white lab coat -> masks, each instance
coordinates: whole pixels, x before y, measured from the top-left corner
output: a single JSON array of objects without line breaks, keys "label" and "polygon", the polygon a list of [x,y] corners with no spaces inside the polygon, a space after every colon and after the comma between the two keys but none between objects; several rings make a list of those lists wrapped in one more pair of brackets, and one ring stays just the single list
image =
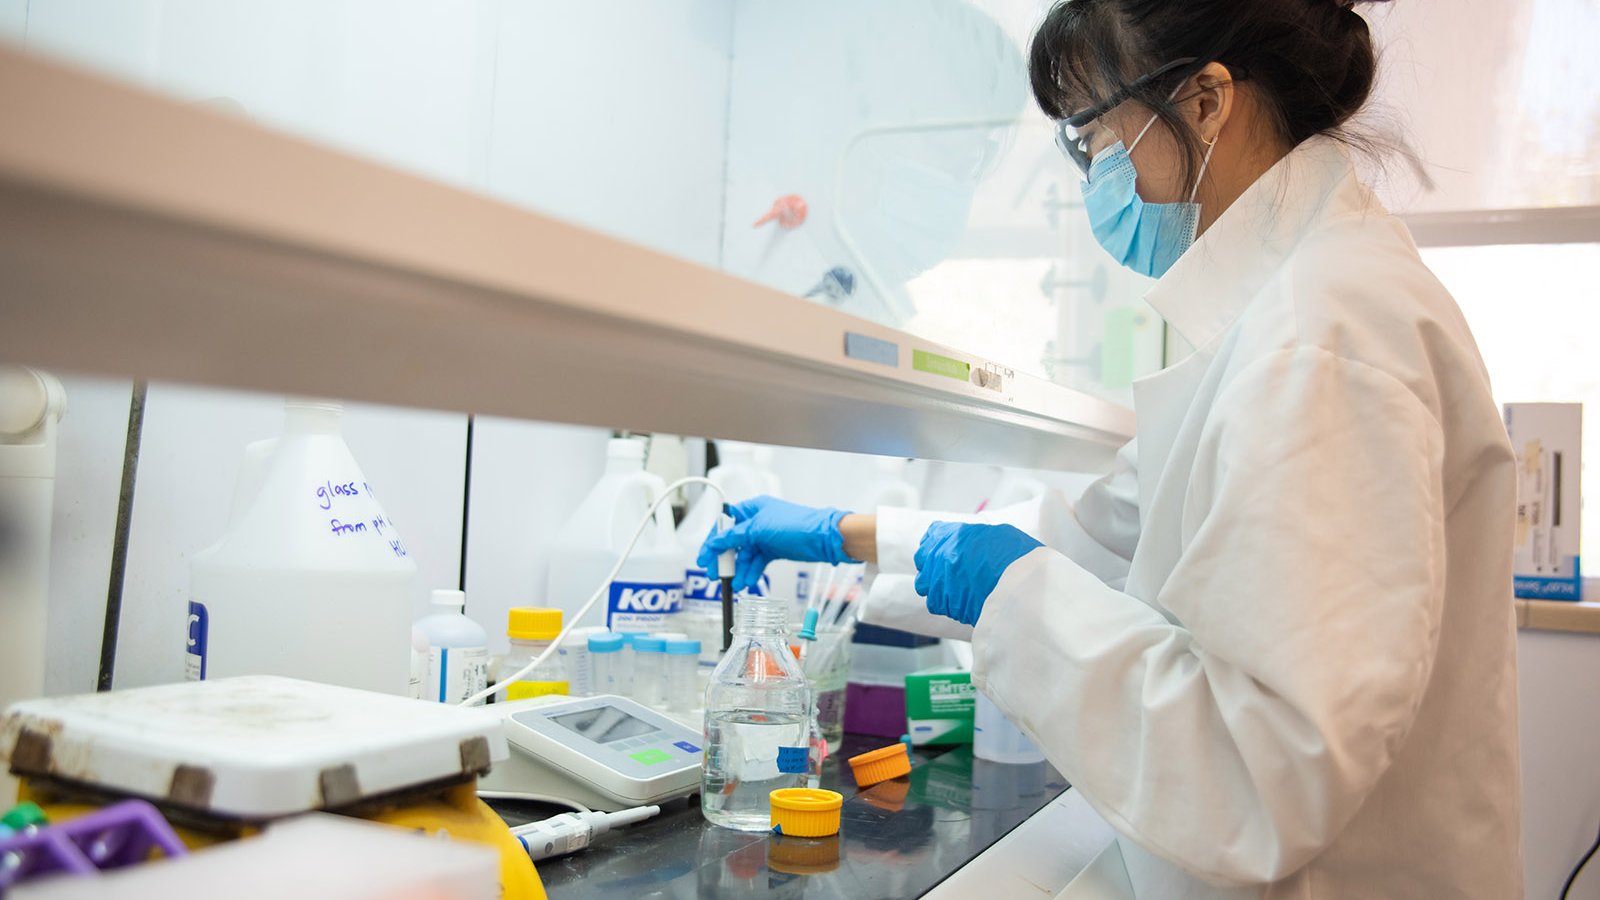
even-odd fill
[{"label": "white lab coat", "polygon": [[1516,898],[1522,896],[1511,554],[1515,461],[1473,340],[1453,300],[1422,263],[1406,231],[1360,184],[1342,147],[1324,138],[1298,147],[1231,206],[1146,298],[1199,351],[1134,386],[1139,429],[1111,472],[1074,505],[1054,495],[986,516],[1022,526],[1047,543],[1008,568],[972,630],[928,614],[908,587],[914,554],[928,521],[973,518],[881,509],[878,524],[879,578],[865,611],[867,621],[973,640],[975,683],[1016,722],[1116,831],[1131,883],[1140,898]]}]

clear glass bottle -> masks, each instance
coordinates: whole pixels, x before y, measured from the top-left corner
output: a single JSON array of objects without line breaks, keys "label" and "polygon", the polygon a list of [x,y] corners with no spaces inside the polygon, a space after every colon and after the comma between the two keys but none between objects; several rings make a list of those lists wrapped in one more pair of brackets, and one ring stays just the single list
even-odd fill
[{"label": "clear glass bottle", "polygon": [[705,749],[702,776],[702,812],[709,822],[729,829],[760,832],[771,829],[769,795],[773,789],[806,786],[811,725],[810,688],[800,665],[790,650],[787,632],[788,604],[780,599],[745,596],[737,604],[732,645],[713,673],[706,697]]}]

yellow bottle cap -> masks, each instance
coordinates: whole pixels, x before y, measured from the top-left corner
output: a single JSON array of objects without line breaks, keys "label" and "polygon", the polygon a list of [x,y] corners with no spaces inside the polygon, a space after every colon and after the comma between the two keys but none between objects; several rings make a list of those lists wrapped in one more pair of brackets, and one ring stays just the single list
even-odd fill
[{"label": "yellow bottle cap", "polygon": [[833,791],[807,788],[786,788],[772,791],[769,796],[770,804],[770,821],[776,833],[797,837],[819,837],[836,834],[839,829],[843,795]]},{"label": "yellow bottle cap", "polygon": [[554,640],[559,634],[563,625],[563,610],[556,608],[523,607],[513,608],[509,611],[507,636],[511,638],[521,640]]},{"label": "yellow bottle cap", "polygon": [[911,768],[906,746],[900,742],[892,745],[851,757],[848,761],[853,771],[856,783],[861,788],[909,774]]}]

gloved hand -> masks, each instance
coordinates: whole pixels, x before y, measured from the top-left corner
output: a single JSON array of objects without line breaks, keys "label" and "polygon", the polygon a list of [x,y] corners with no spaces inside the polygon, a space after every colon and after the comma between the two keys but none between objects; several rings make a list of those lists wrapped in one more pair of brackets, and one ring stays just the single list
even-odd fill
[{"label": "gloved hand", "polygon": [[717,556],[728,549],[738,550],[733,589],[742,592],[756,585],[770,562],[778,559],[836,564],[856,561],[845,555],[838,523],[847,513],[838,509],[806,507],[764,495],[729,507],[735,525],[724,533],[713,531],[701,548],[696,563],[714,579],[719,577]]},{"label": "gloved hand", "polygon": [[975,625],[985,603],[1008,566],[1043,544],[1013,526],[935,522],[925,532],[914,558],[917,574],[914,586],[917,593],[926,597],[928,612],[946,616],[967,625]]}]

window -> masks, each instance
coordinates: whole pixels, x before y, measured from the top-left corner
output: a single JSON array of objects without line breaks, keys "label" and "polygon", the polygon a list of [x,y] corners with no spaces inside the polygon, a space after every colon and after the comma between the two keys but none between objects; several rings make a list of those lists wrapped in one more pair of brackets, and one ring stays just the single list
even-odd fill
[{"label": "window", "polygon": [[1600,571],[1600,520],[1592,492],[1600,489],[1592,476],[1600,449],[1600,357],[1596,353],[1596,336],[1600,334],[1600,243],[1427,247],[1421,251],[1426,262],[1455,297],[1473,331],[1491,377],[1496,402],[1580,402],[1584,404],[1583,512],[1581,557]]}]

